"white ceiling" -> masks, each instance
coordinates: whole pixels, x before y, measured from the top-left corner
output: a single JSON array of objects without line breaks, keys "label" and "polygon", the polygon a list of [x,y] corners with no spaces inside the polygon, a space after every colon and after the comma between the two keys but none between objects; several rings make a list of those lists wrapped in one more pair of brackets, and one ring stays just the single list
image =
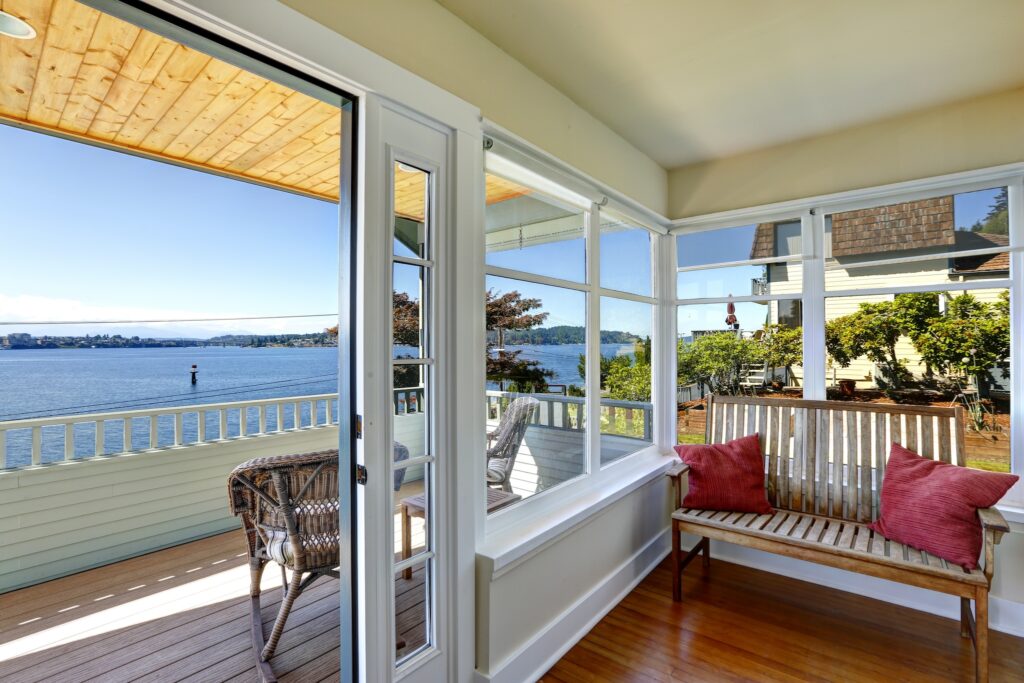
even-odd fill
[{"label": "white ceiling", "polygon": [[666,168],[748,151],[1024,84],[1024,0],[510,0],[437,0],[441,4]]}]

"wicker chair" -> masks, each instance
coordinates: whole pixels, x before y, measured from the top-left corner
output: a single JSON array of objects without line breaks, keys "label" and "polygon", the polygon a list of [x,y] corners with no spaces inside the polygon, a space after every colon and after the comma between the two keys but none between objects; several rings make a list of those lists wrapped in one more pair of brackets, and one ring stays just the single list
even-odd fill
[{"label": "wicker chair", "polygon": [[[320,576],[328,575],[339,579],[338,567],[340,560],[339,531],[338,451],[256,458],[237,466],[228,477],[231,513],[241,517],[247,540],[251,580],[251,635],[261,674],[265,680],[275,680],[268,661],[273,655],[294,602],[299,595]],[[260,582],[264,569],[271,560],[280,565],[284,592],[278,614],[269,637],[264,641],[260,602]],[[291,579],[287,580],[286,569],[291,570]]]},{"label": "wicker chair", "polygon": [[488,485],[500,485],[504,491],[512,492],[511,474],[521,445],[530,422],[540,403],[538,399],[531,397],[521,397],[514,400],[506,410],[496,430],[488,435],[489,441],[493,439],[493,445],[487,449],[487,466],[486,477]]}]

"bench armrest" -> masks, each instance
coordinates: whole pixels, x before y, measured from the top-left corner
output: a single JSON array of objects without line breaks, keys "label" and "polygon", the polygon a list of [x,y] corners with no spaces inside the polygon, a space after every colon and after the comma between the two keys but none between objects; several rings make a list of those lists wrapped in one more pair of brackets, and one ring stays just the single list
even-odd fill
[{"label": "bench armrest", "polygon": [[689,469],[689,465],[681,461],[678,461],[671,466],[666,472],[666,476],[677,480],[682,474],[687,473]]},{"label": "bench armrest", "polygon": [[673,504],[675,509],[681,509],[684,493],[684,484],[683,479],[688,474],[689,466],[681,461],[677,461],[666,472],[672,483],[672,495]]},{"label": "bench armrest", "polygon": [[995,547],[1000,541],[1004,533],[1010,532],[1009,525],[998,510],[994,508],[978,509],[979,519],[982,525],[984,534],[983,551],[984,560],[983,571],[990,585],[994,569],[994,555]]},{"label": "bench armrest", "polygon": [[995,508],[986,508],[982,509],[978,509],[978,515],[983,528],[987,530],[992,530],[1001,533],[1008,533],[1010,529],[1009,525],[1000,512]]}]

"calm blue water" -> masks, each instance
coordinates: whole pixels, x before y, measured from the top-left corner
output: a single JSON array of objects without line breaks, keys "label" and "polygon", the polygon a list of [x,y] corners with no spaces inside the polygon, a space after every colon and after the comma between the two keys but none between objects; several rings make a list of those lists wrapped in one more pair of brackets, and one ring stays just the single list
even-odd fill
[{"label": "calm blue water", "polygon": [[[337,348],[270,348],[210,347],[204,348],[26,350],[0,351],[0,422],[39,417],[265,399],[337,392]],[[521,358],[537,360],[554,373],[549,384],[583,384],[576,368],[585,345],[510,345],[509,350],[522,350]],[[17,466],[30,463],[31,431],[13,430],[7,432],[7,466]],[[43,462],[64,459],[63,427],[57,426],[42,428]],[[74,426],[75,455],[93,455],[96,431],[93,424],[81,424]],[[107,422],[105,432],[105,453],[122,451],[123,427],[120,420]],[[132,444],[137,448],[149,447],[149,420],[135,419],[132,425]],[[173,444],[173,416],[158,419],[158,446]],[[183,439],[186,444],[198,439],[198,415],[189,413],[184,417]],[[602,355],[632,355],[632,344],[604,344]],[[228,413],[228,436],[239,435],[239,415],[236,410]],[[213,413],[208,416],[206,438],[219,438],[219,424]],[[258,412],[252,409],[246,417],[248,432],[257,430]],[[198,364],[198,384],[190,385],[190,365]],[[267,413],[267,429],[276,429],[276,411]],[[301,408],[300,423],[309,424],[309,407]],[[284,429],[293,427],[292,413],[286,410]],[[324,420],[324,405],[319,406],[318,420]]]},{"label": "calm blue water", "polygon": [[[548,379],[548,384],[558,384],[582,386],[583,381],[578,372],[579,356],[585,352],[585,344],[565,344],[563,345],[507,345],[507,351],[521,351],[520,358],[539,361],[543,367],[554,372],[554,376]],[[601,344],[601,355],[608,357],[625,355],[633,356],[633,344]],[[493,383],[489,383],[487,388],[496,389],[497,385]]]},{"label": "calm blue water", "polygon": [[[0,421],[48,416],[239,401],[337,392],[337,348],[265,348],[211,347],[207,348],[33,350],[0,351]],[[31,436],[29,431],[8,431],[8,466],[26,464],[30,459]],[[63,428],[43,428],[43,462],[63,459]],[[95,430],[90,423],[74,427],[75,455],[93,454]],[[105,433],[105,453],[120,452],[124,430],[120,421],[108,422]],[[132,441],[137,448],[148,447],[149,420],[133,420]],[[158,421],[158,445],[173,444],[173,418],[167,415]],[[197,440],[198,418],[194,413],[184,417],[183,434],[185,443]],[[228,422],[228,436],[239,434],[239,412],[231,410]],[[207,438],[218,438],[219,426],[212,413],[207,422]],[[257,411],[252,410],[247,417],[248,429],[255,430],[258,424]],[[199,366],[197,385],[190,384],[189,369],[193,363]],[[276,428],[276,411],[269,411],[268,429]],[[290,411],[285,412],[285,429],[294,426]],[[304,407],[299,420],[309,424],[309,408]],[[323,421],[325,408],[321,405],[318,418]]]}]

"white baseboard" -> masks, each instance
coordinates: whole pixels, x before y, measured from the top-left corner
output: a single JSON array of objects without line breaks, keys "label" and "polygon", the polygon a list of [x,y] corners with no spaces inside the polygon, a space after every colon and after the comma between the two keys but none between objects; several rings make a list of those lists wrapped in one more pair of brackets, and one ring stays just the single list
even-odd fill
[{"label": "white baseboard", "polygon": [[624,562],[610,575],[573,604],[522,647],[506,659],[489,675],[476,670],[474,678],[475,683],[520,683],[537,680],[627,595],[668,555],[670,536],[667,530],[653,538],[642,548]]},{"label": "white baseboard", "polygon": [[[960,620],[959,598],[941,593],[791,558],[764,552],[728,543],[712,540],[711,555],[715,558],[741,565],[778,574],[953,619]],[[1024,637],[1024,604],[996,597],[990,597],[990,629]]]}]

